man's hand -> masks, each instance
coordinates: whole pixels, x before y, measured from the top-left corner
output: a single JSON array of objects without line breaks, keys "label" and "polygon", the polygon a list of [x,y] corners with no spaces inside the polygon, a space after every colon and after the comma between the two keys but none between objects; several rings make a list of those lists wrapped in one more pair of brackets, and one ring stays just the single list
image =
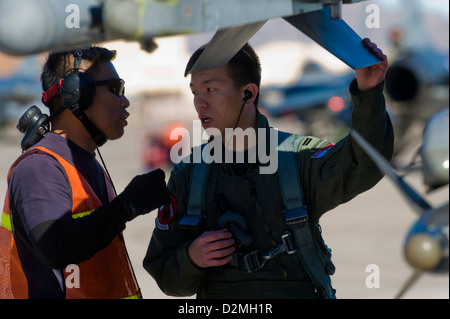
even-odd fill
[{"label": "man's hand", "polygon": [[193,241],[188,248],[188,256],[195,265],[202,268],[225,265],[230,262],[232,258],[230,254],[234,252],[235,248],[231,245],[235,244],[231,234],[226,229],[222,230],[205,232]]},{"label": "man's hand", "polygon": [[166,186],[165,179],[165,173],[160,169],[156,169],[156,170],[134,177],[130,183],[126,187],[123,192],[116,197],[113,201],[117,202],[118,201],[122,202],[127,209],[129,214],[128,220],[133,220],[136,216],[148,213],[152,210],[170,202],[169,192]]},{"label": "man's hand", "polygon": [[363,44],[372,52],[379,58],[384,59],[380,63],[356,70],[356,78],[358,85],[358,89],[361,91],[365,91],[377,86],[384,81],[385,75],[388,67],[388,63],[386,55],[378,48],[376,44],[371,42],[368,38],[363,39]]}]

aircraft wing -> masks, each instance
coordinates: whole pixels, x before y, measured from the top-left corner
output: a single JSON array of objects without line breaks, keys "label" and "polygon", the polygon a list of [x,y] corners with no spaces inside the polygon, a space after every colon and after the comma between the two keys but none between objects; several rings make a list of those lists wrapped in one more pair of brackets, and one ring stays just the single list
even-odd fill
[{"label": "aircraft wing", "polygon": [[224,65],[235,52],[270,18],[283,17],[289,22],[353,68],[358,68],[380,62],[363,47],[361,40],[341,18],[341,5],[362,1],[360,0],[213,0],[140,0],[80,0],[75,2],[71,0],[20,0],[0,0],[0,50],[11,55],[30,55],[51,50],[62,51],[96,43],[121,39],[131,41],[138,41],[150,50],[154,47],[152,41],[154,37],[218,30],[195,69]]},{"label": "aircraft wing", "polygon": [[195,64],[193,65],[192,69],[187,71],[185,75],[186,77],[190,73],[194,73],[210,69],[217,67],[224,66],[249,40],[265,23],[267,21],[263,21],[250,24],[219,30],[208,44],[206,48]]},{"label": "aircraft wing", "polygon": [[342,19],[333,19],[331,15],[331,7],[325,7],[321,10],[284,18],[287,21],[349,66],[353,69],[357,69],[376,64],[383,61],[373,54],[363,45],[362,40]]},{"label": "aircraft wing", "polygon": [[[362,39],[341,19],[333,19],[331,7],[325,6],[323,9],[283,18],[288,22],[301,31],[353,69],[357,69],[376,64],[382,61],[367,49],[362,42]],[[191,70],[186,74],[217,67],[224,66],[247,41],[263,26],[266,21],[236,27],[222,29],[217,32]]]}]

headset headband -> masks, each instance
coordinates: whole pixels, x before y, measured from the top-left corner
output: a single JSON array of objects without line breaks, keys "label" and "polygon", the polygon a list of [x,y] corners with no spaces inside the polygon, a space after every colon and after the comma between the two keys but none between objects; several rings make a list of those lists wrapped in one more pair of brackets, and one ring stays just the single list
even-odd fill
[{"label": "headset headband", "polygon": [[[80,69],[81,62],[82,58],[82,52],[81,50],[77,50],[73,53],[74,59],[74,69],[76,70]],[[70,59],[69,56],[69,52],[68,55],[68,59]]]},{"label": "headset headband", "polygon": [[58,83],[51,86],[49,89],[42,93],[42,102],[46,105],[54,96],[58,94],[62,84],[62,79],[59,79]]},{"label": "headset headband", "polygon": [[[43,102],[45,106],[54,96],[58,94],[60,89],[62,85],[62,79],[59,79],[57,84],[52,85],[49,89],[42,93],[42,102]],[[81,50],[77,50],[73,52],[74,60],[74,68],[71,68],[70,61],[70,52],[67,52],[67,57],[68,61],[69,69],[64,75],[63,77],[65,77],[68,73],[79,70],[81,65],[82,59],[82,52]]]}]

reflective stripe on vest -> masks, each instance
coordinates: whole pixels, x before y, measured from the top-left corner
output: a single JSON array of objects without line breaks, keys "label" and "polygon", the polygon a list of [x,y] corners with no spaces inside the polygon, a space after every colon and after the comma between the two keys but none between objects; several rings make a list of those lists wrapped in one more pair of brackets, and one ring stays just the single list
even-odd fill
[{"label": "reflective stripe on vest", "polygon": [[[121,234],[118,234],[109,245],[95,254],[91,259],[81,262],[77,266],[79,273],[75,274],[70,270],[64,269],[60,271],[64,277],[64,282],[67,299],[99,299],[142,298],[135,278]],[[23,273],[17,255],[17,251],[11,230],[13,226],[10,221],[8,193],[5,199],[4,212],[2,216],[2,226],[0,230],[0,248],[1,252],[0,263],[0,298],[27,298],[27,287],[23,280],[18,281],[17,278],[22,279],[16,273]],[[21,159],[39,150],[55,158],[61,165],[65,171],[72,194],[72,218],[82,218],[93,213],[102,204],[95,193],[85,179],[74,166],[57,154],[45,148],[37,146],[22,154],[11,167],[10,172]],[[114,197],[112,185],[105,174],[105,179],[110,200]],[[65,285],[73,280],[76,274],[79,285]]]},{"label": "reflective stripe on vest", "polygon": [[3,211],[2,213],[1,220],[1,227],[3,227],[10,231],[12,230],[11,227],[10,215]]}]

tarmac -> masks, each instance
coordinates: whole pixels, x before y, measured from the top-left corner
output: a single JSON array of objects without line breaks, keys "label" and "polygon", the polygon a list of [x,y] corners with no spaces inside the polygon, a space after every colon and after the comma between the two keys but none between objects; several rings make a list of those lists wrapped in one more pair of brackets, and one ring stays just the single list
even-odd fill
[{"label": "tarmac", "polygon": [[[412,268],[407,264],[403,256],[404,239],[409,229],[418,217],[390,181],[384,178],[373,188],[365,193],[327,213],[321,219],[324,239],[333,252],[333,260],[337,269],[331,279],[339,299],[393,299],[413,272]],[[123,138],[116,141],[110,141],[101,148],[101,153],[119,194],[134,176],[144,172],[141,159],[143,138],[151,125],[157,125],[157,121],[145,123],[142,119],[131,120]],[[127,224],[124,235],[129,255],[144,298],[149,299],[163,299],[172,298],[162,293],[151,276],[143,269],[142,262],[155,224],[156,210],[137,218]],[[449,275],[423,274],[407,293],[402,296],[406,299],[449,299]],[[20,133],[8,127],[0,140],[0,196],[4,197],[6,190],[6,177],[9,167],[20,154]],[[449,200],[448,186],[430,194],[426,194],[420,173],[413,173],[405,179],[432,204],[437,205]],[[166,179],[170,177],[170,170],[166,170]]]}]

